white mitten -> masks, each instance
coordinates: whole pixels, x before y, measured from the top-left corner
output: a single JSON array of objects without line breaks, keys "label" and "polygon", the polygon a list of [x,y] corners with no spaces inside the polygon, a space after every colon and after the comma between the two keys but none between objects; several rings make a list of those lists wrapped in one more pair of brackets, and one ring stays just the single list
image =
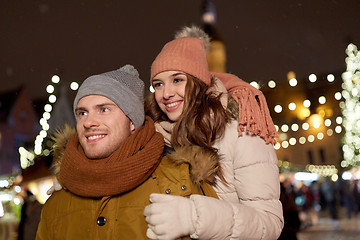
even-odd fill
[{"label": "white mitten", "polygon": [[147,236],[152,239],[165,240],[175,239],[179,237],[187,236],[195,232],[194,222],[195,223],[197,218],[194,203],[189,199],[185,197],[161,194],[154,193],[150,195],[151,204],[145,207],[144,214],[146,216],[146,220],[148,224]]},{"label": "white mitten", "polygon": [[48,188],[47,194],[50,195],[56,191],[58,191],[62,189],[62,187],[60,183],[59,182],[55,176],[53,183],[53,185],[49,190]]}]

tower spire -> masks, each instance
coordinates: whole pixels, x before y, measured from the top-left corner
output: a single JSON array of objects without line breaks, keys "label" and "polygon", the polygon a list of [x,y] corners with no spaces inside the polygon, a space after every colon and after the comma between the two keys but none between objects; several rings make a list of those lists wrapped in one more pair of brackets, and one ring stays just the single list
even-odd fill
[{"label": "tower spire", "polygon": [[208,34],[211,39],[210,48],[207,54],[207,59],[210,71],[217,72],[226,72],[226,50],[224,42],[221,37],[217,31],[216,26],[217,18],[216,9],[214,3],[210,0],[202,0],[202,16],[201,18],[203,26],[204,31]]}]

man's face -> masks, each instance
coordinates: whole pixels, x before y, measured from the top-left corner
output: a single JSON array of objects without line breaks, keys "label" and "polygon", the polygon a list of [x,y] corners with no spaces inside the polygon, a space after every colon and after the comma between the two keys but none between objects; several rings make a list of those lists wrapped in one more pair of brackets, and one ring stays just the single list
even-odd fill
[{"label": "man's face", "polygon": [[90,159],[98,159],[107,157],[117,150],[123,141],[134,132],[135,128],[133,124],[119,107],[111,100],[106,97],[99,95],[89,95],[80,99],[75,110],[77,117],[77,131],[80,143],[84,150],[86,156]]}]

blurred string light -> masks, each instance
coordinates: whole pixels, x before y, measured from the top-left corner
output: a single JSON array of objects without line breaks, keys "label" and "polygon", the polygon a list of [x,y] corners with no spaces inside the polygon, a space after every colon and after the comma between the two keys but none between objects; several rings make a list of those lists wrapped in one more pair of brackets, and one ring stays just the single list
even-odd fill
[{"label": "blurred string light", "polygon": [[[288,82],[290,86],[295,87],[298,85],[298,80],[297,80],[295,72],[291,71],[287,73]],[[308,80],[312,83],[314,83],[318,80],[316,74],[311,74],[308,76]],[[272,80],[269,80],[267,84],[269,88],[274,89],[277,85],[275,81],[271,79]],[[332,75],[331,73],[326,76],[327,81],[331,83],[335,81],[335,77],[333,73]],[[258,84],[254,81],[253,80],[254,85],[258,86]]]},{"label": "blurred string light", "polygon": [[313,83],[317,81],[317,76],[314,74],[310,74],[308,78],[310,82],[312,82]]},{"label": "blurred string light", "polygon": [[[346,70],[342,75],[343,82],[342,87],[343,88],[342,95],[345,100],[344,104],[340,105],[342,109],[343,117],[341,121],[344,130],[343,143],[343,148],[344,159],[341,163],[341,166],[345,168],[350,167],[355,167],[360,165],[360,100],[359,96],[360,84],[360,54],[357,48],[354,44],[348,44],[346,51],[347,56],[345,60],[347,66]],[[335,129],[336,132],[340,131],[339,127],[338,129]],[[337,119],[337,122],[340,122],[340,119]]]},{"label": "blurred string light", "polygon": [[57,75],[53,75],[51,79],[52,82],[56,84],[60,82],[60,77]]},{"label": "blurred string light", "polygon": [[291,78],[289,81],[289,85],[293,87],[297,86],[297,82],[298,83],[296,78]]},{"label": "blurred string light", "polygon": [[270,80],[268,83],[269,88],[275,88],[276,86],[276,82],[274,80]]},{"label": "blurred string light", "polygon": [[300,145],[301,144],[305,144],[306,142],[306,138],[304,137],[300,137],[299,140]]},{"label": "blurred string light", "polygon": [[324,96],[320,96],[318,99],[319,103],[321,104],[325,104],[326,102],[326,98]]},{"label": "blurred string light", "polygon": [[304,130],[308,130],[310,126],[309,123],[306,122],[302,124],[302,129]]},{"label": "blurred string light", "polygon": [[[290,136],[288,137],[289,128],[284,123],[281,127],[274,125],[279,135],[277,142],[274,147],[277,150],[300,144],[310,143],[323,140],[327,136],[331,137],[334,133],[341,134],[343,129],[341,126],[336,126],[332,124],[332,120],[325,117],[329,115],[326,109],[319,110],[316,118],[311,114],[310,107],[312,104],[309,99],[304,99],[301,105],[297,106],[296,102],[291,102],[286,105],[281,105],[279,104],[275,105],[273,109],[276,114],[282,113],[284,108],[293,111],[297,111],[299,120],[304,120],[304,122],[296,124],[291,124],[291,131],[295,132],[300,129],[304,131],[303,136],[296,138]],[[287,75],[288,81],[290,86],[295,87],[298,85],[295,72],[290,71]],[[308,78],[311,83],[315,83],[319,78],[314,74],[310,74]],[[335,76],[331,73],[326,76],[327,82],[335,82]],[[341,92],[336,92],[333,96],[335,100],[340,101],[343,97]],[[325,96],[318,96],[318,102],[322,105],[328,101]],[[276,88],[276,83],[271,79],[267,84],[269,88],[274,89]],[[360,92],[352,91],[351,95],[358,95]],[[315,134],[306,133],[306,131],[310,130],[315,131]],[[341,124],[339,120],[335,120],[337,124]],[[323,125],[326,129],[320,129]],[[340,115],[338,119],[341,119]],[[359,125],[360,127],[360,120]]]},{"label": "blurred string light", "polygon": [[261,88],[260,87],[259,84],[255,81],[253,81],[249,84],[252,86],[257,89]]},{"label": "blurred string light", "polygon": [[331,120],[330,119],[326,119],[324,122],[324,125],[327,127],[331,126]]},{"label": "blurred string light", "polygon": [[310,100],[306,99],[303,101],[304,108],[305,107],[307,108],[310,107],[311,103]]},{"label": "blurred string light", "polygon": [[70,89],[75,91],[78,90],[79,86],[80,85],[76,82],[72,82],[70,85]]},{"label": "blurred string light", "polygon": [[283,132],[287,132],[289,130],[289,126],[285,124],[284,123],[281,127],[281,131]]},{"label": "blurred string light", "polygon": [[[310,181],[310,182],[319,180],[321,176],[322,177],[330,177],[332,181],[337,181],[338,179],[338,170],[335,165],[306,165],[305,170],[308,172],[298,172],[294,174],[294,178],[299,181]],[[278,160],[278,167],[286,169],[291,167],[291,163],[287,161]]]},{"label": "blurred string light", "polygon": [[[299,108],[298,115],[297,113],[299,119],[303,119],[309,117],[311,113],[309,109],[312,103],[309,99],[305,99],[302,103],[303,104],[299,104]],[[276,104],[273,109],[275,113],[279,114],[284,111],[283,110],[283,106],[280,104]],[[291,111],[295,111],[298,107],[296,103],[295,102],[292,102],[288,103],[287,108],[291,110]],[[327,101],[326,97],[324,96],[318,96],[318,101],[320,105],[324,105]],[[336,92],[333,96],[335,100],[339,101],[343,98],[342,93],[338,92]],[[324,116],[329,114],[328,110],[323,109],[318,111]],[[340,102],[339,105],[341,106],[344,102]],[[360,96],[360,90],[358,94],[357,92],[356,95],[359,94]]]},{"label": "blurred string light", "polygon": [[291,102],[291,104],[290,102],[288,106],[289,110],[294,111],[296,108],[296,104],[293,102]]},{"label": "blurred string light", "polygon": [[[56,88],[60,82],[60,77],[57,75],[53,75],[51,79],[51,84],[47,85],[46,91],[49,95],[48,99],[48,103],[44,107],[44,111],[42,117],[39,122],[41,126],[41,129],[34,142],[34,147],[33,152],[27,150],[23,147],[18,148],[20,155],[20,164],[22,169],[25,169],[30,166],[34,164],[35,157],[42,154],[46,156],[50,154],[50,151],[46,149],[44,151],[42,147],[44,139],[48,136],[47,132],[50,128],[49,121],[51,117],[51,113],[53,109],[53,104],[57,102],[57,97],[55,93]],[[79,84],[76,82],[72,82],[70,85],[70,89],[75,91],[79,88]]]},{"label": "blurred string light", "polygon": [[340,100],[342,97],[341,93],[340,92],[336,92],[334,95],[334,96],[336,100]]},{"label": "blurred string light", "polygon": [[335,78],[336,77],[332,74],[328,74],[327,77],[328,82],[334,82]]},{"label": "blurred string light", "polygon": [[327,177],[331,177],[333,181],[335,180],[336,182],[337,178],[338,170],[335,166],[336,165],[312,165],[310,164],[305,167],[306,170],[312,173],[314,173],[320,176]]},{"label": "blurred string light", "polygon": [[298,131],[299,127],[299,125],[295,123],[291,125],[291,130],[295,132]]},{"label": "blurred string light", "polygon": [[277,113],[278,113],[282,112],[282,108],[281,105],[277,105],[274,107],[274,111]]},{"label": "blurred string light", "polygon": [[[44,111],[43,116],[40,120],[41,130],[37,136],[34,143],[34,155],[38,155],[43,154],[43,150],[42,147],[44,139],[47,137],[47,132],[50,128],[50,126],[48,122],[50,120],[51,116],[51,112],[53,108],[52,105],[56,102],[57,98],[55,94],[55,91],[56,87],[60,82],[60,77],[57,75],[53,75],[51,79],[52,84],[49,84],[46,88],[46,90],[49,95],[48,100],[49,104],[48,102],[44,107]],[[28,167],[34,163],[34,158],[30,159],[26,156],[28,156],[23,149],[21,152],[25,153],[23,154],[20,153],[20,158],[21,166],[24,169]],[[20,152],[20,148],[19,151]]]},{"label": "blurred string light", "polygon": [[[342,121],[343,121],[341,116],[336,117],[334,121],[328,118],[326,119],[317,114],[313,114],[306,122],[300,123],[294,123],[290,125],[282,124],[281,126],[275,125],[276,130],[279,136],[277,142],[274,146],[274,150],[278,150],[282,148],[289,148],[290,146],[294,146],[298,144],[312,143],[316,141],[321,141],[327,136],[331,136],[335,133],[339,134],[343,132],[343,128],[341,125]],[[303,135],[296,138],[291,136],[295,132],[299,131],[300,127],[303,131],[301,135]],[[359,125],[360,127],[360,120]],[[306,132],[309,131],[309,133]]]},{"label": "blurred string light", "polygon": [[290,162],[286,161],[278,160],[278,167],[281,167],[287,169],[285,168],[290,168],[291,164]]},{"label": "blurred string light", "polygon": [[[283,112],[284,108],[293,111],[297,110],[299,107],[299,113],[298,117],[299,119],[304,121],[287,125],[282,123],[281,127],[274,125],[279,135],[277,142],[273,147],[277,150],[300,144],[310,143],[323,140],[327,136],[331,136],[335,133],[339,134],[343,132],[343,126],[335,126],[331,119],[326,117],[330,115],[327,110],[322,109],[318,111],[318,114],[311,114],[310,107],[312,104],[309,99],[304,99],[302,103],[297,106],[296,102],[291,102],[286,105],[276,104],[273,109],[275,113],[279,114]],[[287,75],[290,86],[294,87],[298,85],[295,72],[290,71]],[[304,133],[299,137],[295,138],[288,135],[290,128],[292,132],[297,132],[300,128]],[[316,74],[312,73],[307,77],[311,83],[315,83],[318,79]],[[327,101],[325,96],[320,95],[318,98],[318,104],[324,105]],[[339,101],[343,98],[343,94],[340,92],[336,92],[333,96],[335,100]],[[267,85],[270,89],[275,89],[277,85],[274,80],[270,80]],[[331,73],[326,76],[327,82],[335,82],[335,76]],[[342,117],[338,116],[336,119],[337,124],[341,125]],[[360,89],[359,92],[353,91],[347,95],[360,95]],[[254,87],[259,85],[253,82],[251,83]],[[305,132],[309,130],[314,132],[311,134]],[[341,101],[339,105],[343,104]],[[360,126],[360,120],[359,122],[359,128]]]}]

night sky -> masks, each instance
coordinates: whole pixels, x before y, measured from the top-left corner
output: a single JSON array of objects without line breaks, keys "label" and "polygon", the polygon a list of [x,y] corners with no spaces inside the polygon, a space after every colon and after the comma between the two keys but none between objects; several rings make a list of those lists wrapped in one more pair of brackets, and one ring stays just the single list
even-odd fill
[{"label": "night sky", "polygon": [[[24,85],[32,99],[47,97],[45,89],[52,75],[56,74],[60,76],[62,82],[69,83],[73,81],[81,82],[88,76],[116,69],[125,64],[133,64],[139,71],[141,78],[148,84],[151,63],[164,44],[172,39],[175,31],[186,25],[195,24],[201,26],[201,0],[141,1],[137,0],[119,1],[82,1],[0,1],[0,93]],[[227,71],[235,74],[247,81],[256,81],[264,84],[269,80],[286,81],[287,71],[295,71],[299,79],[312,73],[323,74],[345,71],[345,48],[350,43],[355,43],[360,49],[360,0],[341,0],[291,1],[287,0],[267,1],[214,0],[217,13],[217,22],[215,26],[227,47]]]}]

